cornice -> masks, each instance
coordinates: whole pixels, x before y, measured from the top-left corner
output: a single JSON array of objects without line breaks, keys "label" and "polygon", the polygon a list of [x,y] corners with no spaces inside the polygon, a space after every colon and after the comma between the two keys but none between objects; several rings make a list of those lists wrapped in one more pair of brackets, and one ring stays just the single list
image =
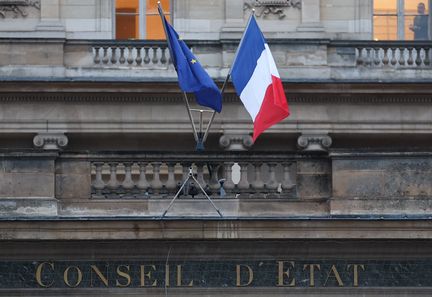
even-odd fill
[{"label": "cornice", "polygon": [[[30,102],[34,103],[41,102],[64,102],[70,103],[74,102],[78,103],[111,102],[150,103],[166,103],[181,104],[184,100],[182,95],[179,91],[171,93],[168,89],[166,93],[155,93],[151,92],[147,93],[122,92],[110,93],[78,93],[64,93],[60,92],[38,93],[26,92],[28,93],[0,93],[0,102]],[[338,104],[342,103],[351,104],[363,104],[363,105],[380,103],[381,104],[428,104],[432,103],[432,94],[407,94],[403,95],[395,94],[331,94],[325,93],[303,94],[294,94],[286,89],[286,96],[289,103],[300,104]],[[230,92],[224,94],[223,101],[227,103],[240,103],[240,100],[235,93]]]}]

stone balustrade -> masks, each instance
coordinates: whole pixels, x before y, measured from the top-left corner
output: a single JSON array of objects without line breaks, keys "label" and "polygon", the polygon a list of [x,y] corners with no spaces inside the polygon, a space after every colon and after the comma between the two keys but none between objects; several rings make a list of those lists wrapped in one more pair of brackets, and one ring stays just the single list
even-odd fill
[{"label": "stone balustrade", "polygon": [[[42,39],[28,40],[0,39],[0,55],[8,55],[12,52],[23,51],[23,45],[28,50],[18,57],[0,62],[0,73],[3,77],[15,79],[12,73],[20,73],[20,77],[33,78],[37,69],[38,79],[45,77],[60,79],[78,78],[83,79],[103,79],[128,80],[137,79],[141,81],[168,80],[176,80],[177,76],[174,67],[170,67],[170,55],[165,41],[136,40],[128,41],[106,40],[57,40],[47,43]],[[379,79],[388,81],[421,80],[427,81],[432,78],[432,71],[424,71],[431,69],[431,46],[428,42],[414,41],[394,41],[307,39],[269,39],[268,41],[282,79],[288,81],[318,80],[339,81],[367,81]],[[210,76],[216,80],[223,81],[232,63],[239,40],[187,40],[186,42]],[[50,55],[42,55],[48,51]],[[152,71],[140,71],[144,69]]]},{"label": "stone balustrade", "polygon": [[170,62],[170,55],[165,42],[151,41],[153,42],[143,41],[125,41],[121,42],[113,41],[105,41],[101,42],[95,42],[92,46],[93,60],[94,64],[102,66],[112,66],[116,65],[152,67],[157,66],[166,68]]},{"label": "stone balustrade", "polygon": [[380,67],[384,66],[393,67],[430,67],[431,63],[430,50],[431,46],[429,43],[419,44],[410,42],[411,43],[374,43],[367,45],[356,47],[356,64],[371,67]]},{"label": "stone balustrade", "polygon": [[[296,197],[296,162],[280,158],[271,158],[261,157],[247,158],[243,157],[237,158],[214,158],[210,161],[197,157],[186,161],[170,157],[157,160],[150,158],[142,159],[114,160],[99,160],[91,162],[92,170],[92,199],[134,199],[157,198],[171,198],[180,188],[183,183],[188,177],[191,167],[194,176],[209,196],[220,198],[291,198]],[[195,180],[190,179],[180,193],[180,197],[204,197]]]}]

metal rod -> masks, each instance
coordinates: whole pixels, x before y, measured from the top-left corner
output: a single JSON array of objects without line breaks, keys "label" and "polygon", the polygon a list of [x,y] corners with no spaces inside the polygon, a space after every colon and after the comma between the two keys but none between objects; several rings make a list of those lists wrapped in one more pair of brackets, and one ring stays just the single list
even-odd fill
[{"label": "metal rod", "polygon": [[199,133],[200,137],[202,136],[203,124],[203,112],[204,111],[200,110],[200,114],[199,129]]},{"label": "metal rod", "polygon": [[195,125],[191,111],[186,92],[183,92],[185,102],[186,106],[186,107],[188,114],[192,127],[195,140],[198,143],[199,140]]},{"label": "metal rod", "polygon": [[161,217],[161,219],[164,218],[167,213],[172,206],[175,201],[178,197],[181,192],[188,181],[190,179],[191,175],[189,174],[187,178],[183,183],[178,191],[175,195],[173,199],[171,201],[168,207],[164,212]]},{"label": "metal rod", "polygon": [[214,208],[216,210],[220,217],[224,217],[223,216],[220,211],[216,206],[211,199],[207,194],[195,177],[193,175],[191,176],[192,178],[200,188],[201,190],[209,201]]},{"label": "metal rod", "polygon": [[[209,130],[213,122],[217,112],[213,111],[212,115],[208,124],[205,131],[203,138],[203,143],[205,142],[208,136],[209,132]],[[228,74],[223,84],[221,90],[221,92],[222,98],[228,81],[230,77],[230,74]]]}]

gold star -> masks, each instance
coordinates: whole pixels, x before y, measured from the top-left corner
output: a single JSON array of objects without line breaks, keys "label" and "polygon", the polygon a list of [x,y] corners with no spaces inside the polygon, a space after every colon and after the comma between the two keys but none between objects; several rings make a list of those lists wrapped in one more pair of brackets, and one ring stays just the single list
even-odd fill
[{"label": "gold star", "polygon": [[197,63],[197,60],[193,59],[191,61],[192,65],[193,64]]}]

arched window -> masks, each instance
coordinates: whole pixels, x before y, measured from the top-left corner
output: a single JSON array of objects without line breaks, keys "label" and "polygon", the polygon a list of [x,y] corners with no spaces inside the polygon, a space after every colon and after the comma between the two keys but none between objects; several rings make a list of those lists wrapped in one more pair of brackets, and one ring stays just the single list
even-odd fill
[{"label": "arched window", "polygon": [[374,40],[430,40],[430,10],[431,0],[374,0],[373,33]]},{"label": "arched window", "polygon": [[157,2],[160,1],[164,10],[167,19],[170,20],[170,1],[168,0],[115,0],[115,39],[165,39],[165,35],[157,8]]}]

